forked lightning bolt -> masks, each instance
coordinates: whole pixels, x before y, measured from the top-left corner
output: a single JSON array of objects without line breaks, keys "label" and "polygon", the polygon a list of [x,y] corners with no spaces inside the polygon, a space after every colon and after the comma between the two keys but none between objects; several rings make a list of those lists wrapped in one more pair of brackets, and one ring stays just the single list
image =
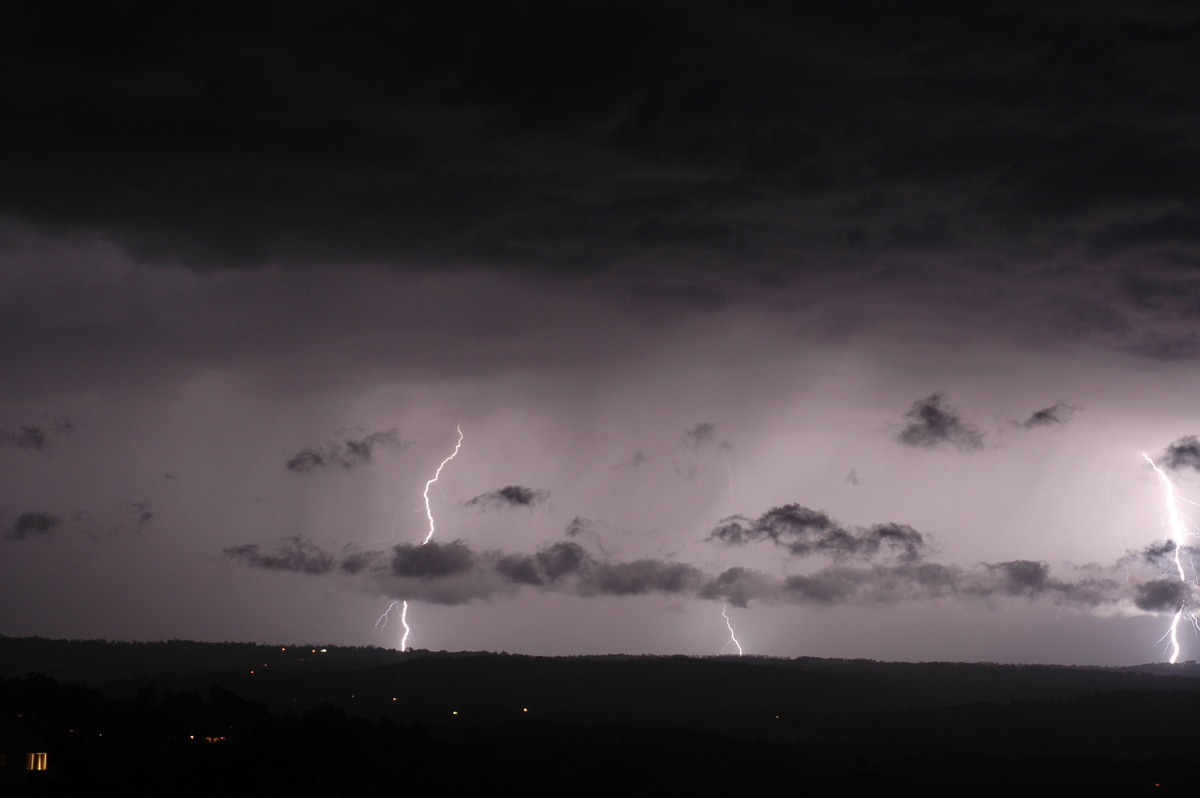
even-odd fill
[{"label": "forked lightning bolt", "polygon": [[[1182,558],[1182,550],[1188,537],[1196,535],[1193,531],[1195,523],[1178,508],[1180,499],[1173,484],[1163,470],[1157,466],[1149,456],[1143,453],[1143,457],[1155,471],[1164,491],[1166,511],[1164,522],[1169,538],[1174,545],[1173,561],[1180,583],[1188,582]],[[1200,623],[1185,599],[1177,610],[1167,631],[1159,641],[1170,639],[1171,647],[1170,663],[1176,663],[1181,653],[1178,630],[1181,620],[1186,618],[1200,631]],[[1191,504],[1197,504],[1183,497],[1182,500]]]},{"label": "forked lightning bolt", "polygon": [[408,608],[407,601],[396,600],[392,602],[377,620],[374,629],[374,633],[380,633],[385,629],[389,618],[392,612],[398,604],[401,605],[400,616],[400,621],[404,630],[401,640],[399,649],[401,652],[406,651],[411,632],[411,628],[407,622],[407,612]]},{"label": "forked lightning bolt", "polygon": [[422,542],[422,545],[426,544],[432,539],[435,529],[434,520],[430,505],[429,490],[432,485],[437,482],[443,469],[457,454],[461,447],[463,439],[463,435],[460,424],[455,428],[458,433],[458,439],[453,452],[440,463],[433,477],[426,483],[423,495],[424,497],[426,513],[429,523],[429,529],[425,538]]},{"label": "forked lightning bolt", "polygon": [[[430,503],[429,490],[432,485],[437,482],[443,469],[458,453],[461,448],[463,435],[460,424],[456,428],[458,438],[453,452],[440,463],[433,476],[426,484],[423,494],[429,526],[428,532],[421,545],[429,543],[435,533],[435,525]],[[398,649],[402,652],[407,651],[412,629],[407,621],[408,604],[406,600],[398,600],[392,602],[376,622],[374,630],[377,634],[385,628],[389,617],[398,604],[400,607],[399,618],[404,630]]]},{"label": "forked lightning bolt", "polygon": [[740,657],[743,653],[743,649],[736,637],[731,622],[731,620],[727,613],[727,606],[724,601],[722,604],[722,617],[725,619],[726,625],[730,635],[730,639],[721,650],[722,655],[727,650],[730,644],[734,644]]}]

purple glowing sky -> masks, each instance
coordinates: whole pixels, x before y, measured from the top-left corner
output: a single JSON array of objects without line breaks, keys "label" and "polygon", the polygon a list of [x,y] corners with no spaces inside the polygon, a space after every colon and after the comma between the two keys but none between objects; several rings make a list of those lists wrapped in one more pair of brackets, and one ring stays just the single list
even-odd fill
[{"label": "purple glowing sky", "polygon": [[[1072,5],[985,3],[952,12],[906,3],[903,18],[854,2],[823,12],[706,3],[594,3],[567,11],[516,4],[409,3],[385,16],[352,3],[225,18],[203,5],[95,10],[96,19],[26,8],[0,42],[0,635],[387,644],[371,627],[391,599],[408,599],[417,647],[543,653],[717,653],[728,642],[722,600],[748,654],[1120,664],[1164,659],[1158,639],[1183,592],[1162,583],[1162,490],[1140,453],[1167,458],[1182,496],[1200,496],[1200,266],[1200,130],[1193,107],[1200,11],[1153,3],[1096,3],[1082,19]],[[439,531],[425,551],[424,484],[453,447],[461,423],[464,446],[429,492]],[[1200,636],[1186,633],[1184,658],[1200,656]]]}]

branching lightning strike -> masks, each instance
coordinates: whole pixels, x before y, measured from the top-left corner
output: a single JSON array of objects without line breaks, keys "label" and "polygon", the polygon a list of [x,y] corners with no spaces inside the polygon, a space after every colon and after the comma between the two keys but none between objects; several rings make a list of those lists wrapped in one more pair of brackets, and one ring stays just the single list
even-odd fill
[{"label": "branching lightning strike", "polygon": [[[426,514],[429,524],[428,533],[422,541],[421,546],[429,543],[435,533],[435,524],[430,503],[429,491],[431,486],[437,482],[444,467],[457,455],[461,448],[463,440],[463,433],[460,425],[456,425],[458,438],[453,452],[442,461],[437,468],[434,475],[426,484],[423,492]],[[399,603],[400,607],[399,618],[404,630],[398,649],[402,652],[407,651],[411,635],[411,628],[407,620],[408,604],[406,600],[398,600],[392,602],[375,623],[375,632],[379,633],[385,628],[389,617]]]},{"label": "branching lightning strike", "polygon": [[429,523],[429,529],[425,538],[422,542],[422,545],[427,544],[432,538],[434,534],[435,528],[434,520],[430,505],[429,490],[432,485],[437,482],[443,469],[458,453],[461,447],[463,439],[463,435],[460,424],[456,428],[458,435],[458,439],[453,452],[440,463],[433,477],[427,482],[423,493],[425,504],[426,513]]},{"label": "branching lightning strike", "polygon": [[401,605],[399,617],[404,630],[400,643],[399,650],[402,652],[407,650],[408,644],[411,634],[411,629],[407,621],[407,617],[408,605],[406,600],[397,600],[392,602],[377,620],[374,629],[375,634],[381,633],[386,627],[389,617],[398,604]]},{"label": "branching lightning strike", "polygon": [[[1179,507],[1179,500],[1198,506],[1195,502],[1179,496],[1173,484],[1164,471],[1155,464],[1152,458],[1143,453],[1143,457],[1154,470],[1163,488],[1166,513],[1163,524],[1168,534],[1168,538],[1174,545],[1173,561],[1180,582],[1187,585],[1188,579],[1184,567],[1182,550],[1188,537],[1196,536],[1195,524]],[[1167,631],[1158,642],[1170,638],[1171,652],[1169,662],[1173,664],[1177,662],[1181,652],[1178,631],[1181,620],[1186,618],[1196,629],[1200,631],[1200,622],[1185,598],[1177,610]]]},{"label": "branching lightning strike", "polygon": [[730,618],[727,612],[727,605],[723,601],[721,616],[725,619],[726,625],[730,635],[730,639],[720,651],[723,655],[731,644],[737,648],[737,653],[740,657],[743,653],[742,647],[735,635]]}]

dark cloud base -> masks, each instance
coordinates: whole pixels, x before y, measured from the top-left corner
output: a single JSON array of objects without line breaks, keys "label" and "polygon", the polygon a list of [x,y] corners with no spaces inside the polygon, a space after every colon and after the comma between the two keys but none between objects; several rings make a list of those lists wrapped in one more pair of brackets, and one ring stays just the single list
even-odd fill
[{"label": "dark cloud base", "polygon": [[[1133,252],[1195,264],[1200,242],[1194,202],[1200,159],[1188,102],[1200,75],[1190,55],[1200,32],[1197,10],[1168,2],[1096,5],[1084,15],[1059,3],[978,2],[947,14],[943,4],[914,2],[893,10],[858,1],[819,7],[725,3],[495,4],[454,2],[291,4],[284,20],[272,8],[242,9],[236,26],[197,3],[162,9],[143,4],[55,11],[59,4],[27,4],[13,11],[0,38],[0,69],[11,78],[1,124],[0,211],[48,228],[105,230],[133,252],[209,266],[245,266],[289,260],[512,264],[583,273],[625,262],[703,263],[734,260],[763,280],[776,275],[799,239],[818,252],[943,252],[994,240],[1017,252],[1085,251],[1093,260]],[[1128,287],[1129,300],[1162,304],[1149,279]],[[693,304],[723,301],[692,282]],[[764,198],[805,213],[765,213]]]},{"label": "dark cloud base", "polygon": [[[1056,575],[1045,561],[1015,560],[964,567],[924,561],[901,546],[899,555],[880,562],[871,562],[878,548],[873,530],[909,528],[884,524],[873,527],[848,549],[834,551],[835,562],[808,573],[776,578],[753,569],[734,566],[713,574],[686,563],[650,558],[626,561],[601,558],[572,541],[552,543],[531,554],[475,550],[462,541],[403,544],[381,551],[360,551],[348,546],[335,555],[302,538],[285,538],[270,552],[255,544],[228,547],[221,554],[222,561],[251,568],[325,576],[340,574],[393,598],[454,605],[515,595],[522,588],[586,597],[646,595],[676,596],[725,601],[744,608],[754,601],[819,606],[882,604],[937,600],[967,600],[981,602],[1018,599],[1040,600],[1084,610],[1135,606],[1145,612],[1173,612],[1197,600],[1196,586],[1163,577],[1167,553],[1160,545],[1129,554],[1110,566],[1069,567],[1069,576]],[[1152,568],[1142,580],[1128,578],[1139,562]],[[807,547],[794,553],[798,557],[830,552]]]},{"label": "dark cloud base", "polygon": [[1167,468],[1175,471],[1188,469],[1200,472],[1200,438],[1194,435],[1186,435],[1172,442],[1158,459]]}]

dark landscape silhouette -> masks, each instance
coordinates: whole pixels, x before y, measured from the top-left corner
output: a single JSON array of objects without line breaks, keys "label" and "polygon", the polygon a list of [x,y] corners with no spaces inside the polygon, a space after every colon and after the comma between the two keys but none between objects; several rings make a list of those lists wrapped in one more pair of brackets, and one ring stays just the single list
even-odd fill
[{"label": "dark landscape silhouette", "polygon": [[0,637],[0,705],[6,717],[45,740],[47,770],[27,773],[11,752],[4,770],[14,794],[77,795],[103,786],[134,792],[169,789],[173,795],[452,795],[504,791],[541,795],[652,795],[781,792],[788,794],[940,794],[1181,793],[1200,785],[1200,757],[1192,734],[1200,709],[1200,669],[1194,663],[1117,668],[750,657],[612,656],[539,657],[479,652],[401,652],[373,647],[269,646],[239,643],[70,641]]}]

